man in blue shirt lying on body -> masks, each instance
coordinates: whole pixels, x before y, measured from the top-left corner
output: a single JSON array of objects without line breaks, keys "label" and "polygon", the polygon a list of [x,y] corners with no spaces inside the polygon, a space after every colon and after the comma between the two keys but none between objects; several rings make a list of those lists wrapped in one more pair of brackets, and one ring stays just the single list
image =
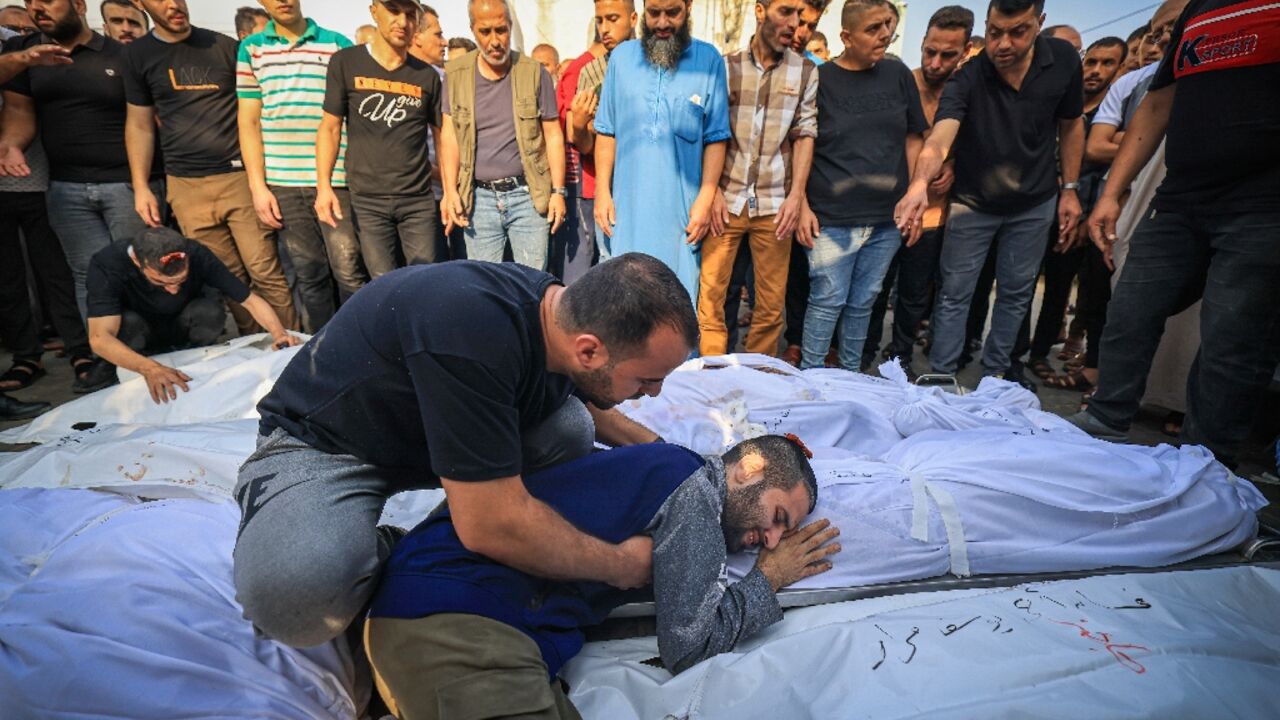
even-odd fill
[{"label": "man in blue shirt lying on body", "polygon": [[[804,447],[794,436],[766,436],[741,442],[722,457],[704,457],[677,445],[659,444],[626,447],[581,458],[526,477],[528,491],[585,532],[612,543],[640,533],[653,537],[653,594],[656,599],[658,644],[663,664],[675,673],[733,647],[783,617],[775,593],[782,587],[831,568],[828,556],[840,550],[826,521],[799,527],[816,503],[817,484]],[[445,504],[395,546],[371,606],[365,642],[385,699],[401,719],[449,717],[464,707],[479,717],[579,718],[555,677],[562,666],[583,648],[583,628],[603,621],[610,611],[637,596],[597,582],[547,580],[528,575],[466,550],[456,534]],[[739,582],[729,585],[725,566],[728,553],[751,547],[761,548],[756,567]]]}]

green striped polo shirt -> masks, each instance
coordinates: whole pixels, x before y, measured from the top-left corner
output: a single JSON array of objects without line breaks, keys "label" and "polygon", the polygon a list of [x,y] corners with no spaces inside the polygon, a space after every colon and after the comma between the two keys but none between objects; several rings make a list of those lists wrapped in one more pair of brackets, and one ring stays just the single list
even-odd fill
[{"label": "green striped polo shirt", "polygon": [[[316,187],[315,150],[316,135],[323,115],[322,109],[328,64],[332,54],[353,44],[343,35],[322,28],[308,18],[305,32],[293,43],[280,36],[273,21],[261,32],[247,37],[240,43],[237,66],[237,94],[239,98],[261,100],[262,106],[261,119],[267,181],[268,185]],[[344,131],[332,179],[334,187],[346,187],[345,161],[346,139]]]}]

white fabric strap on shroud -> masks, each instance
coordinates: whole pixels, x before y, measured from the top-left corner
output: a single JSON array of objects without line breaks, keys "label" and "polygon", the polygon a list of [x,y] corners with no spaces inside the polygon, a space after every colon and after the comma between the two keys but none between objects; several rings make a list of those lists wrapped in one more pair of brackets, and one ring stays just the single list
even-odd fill
[{"label": "white fabric strap on shroud", "polygon": [[971,575],[967,554],[967,547],[963,527],[957,506],[952,495],[937,484],[925,481],[925,485],[929,494],[937,505],[942,518],[947,535],[950,554],[951,572],[958,577],[967,577]]},{"label": "white fabric strap on shroud", "polygon": [[957,506],[952,495],[944,489],[915,472],[905,472],[910,482],[913,502],[912,515],[911,538],[921,542],[928,542],[928,516],[929,506],[928,497],[932,497],[939,510],[946,531],[950,555],[951,573],[959,577],[967,577],[971,575],[967,554],[967,547],[963,527]]}]

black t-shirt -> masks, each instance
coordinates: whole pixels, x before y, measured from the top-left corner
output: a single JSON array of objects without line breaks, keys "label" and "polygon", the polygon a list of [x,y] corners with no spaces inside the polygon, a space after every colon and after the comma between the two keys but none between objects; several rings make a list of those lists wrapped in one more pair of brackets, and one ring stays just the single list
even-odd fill
[{"label": "black t-shirt", "polygon": [[907,134],[924,132],[929,126],[924,116],[917,86],[910,69],[900,61],[886,58],[866,71],[850,71],[831,61],[818,67],[818,133],[807,191],[811,208],[823,226],[860,226],[892,221],[894,207],[906,190],[910,172],[905,150]]},{"label": "black t-shirt", "polygon": [[[57,181],[84,183],[127,183],[131,179],[124,141],[126,106],[124,84],[126,65],[124,45],[95,32],[86,44],[76,46],[70,53],[74,64],[31,67],[16,75],[4,86],[5,90],[32,98],[37,114],[37,123],[50,165],[50,178]],[[35,45],[54,42],[40,32],[10,39],[4,45],[4,52],[24,50]]]},{"label": "black t-shirt", "polygon": [[236,84],[235,68],[238,44],[234,39],[202,28],[194,28],[186,40],[169,44],[149,33],[131,43],[127,49],[128,67],[125,83],[127,103],[140,106],[154,106],[160,122],[159,132],[167,174],[179,177],[198,178],[242,169],[238,140]]},{"label": "black t-shirt", "polygon": [[1083,85],[1081,61],[1075,49],[1065,41],[1054,38],[1036,38],[1031,65],[1018,92],[1006,83],[984,51],[954,74],[945,87],[934,123],[953,118],[961,123],[952,154],[955,159],[954,201],[980,212],[992,214],[1011,214],[1026,211],[1056,196],[1059,191],[1055,157],[1058,121],[1079,118],[1083,113]]},{"label": "black t-shirt", "polygon": [[438,487],[440,476],[463,481],[489,480],[523,473],[521,433],[537,425],[559,409],[575,388],[567,376],[547,372],[539,305],[547,288],[558,281],[552,276],[517,264],[457,261],[443,264],[410,266],[384,275],[356,293],[288,365],[270,393],[258,404],[263,435],[279,427],[316,448],[335,454],[349,454],[385,469],[400,489]]},{"label": "black t-shirt", "polygon": [[350,189],[361,194],[390,196],[431,194],[431,165],[428,154],[429,128],[441,126],[441,79],[430,65],[410,55],[401,66],[391,71],[386,70],[370,54],[369,47],[357,45],[337,51],[329,61],[323,110],[327,113],[346,119],[348,149],[346,157],[346,173]]},{"label": "black t-shirt", "polygon": [[1175,89],[1166,135],[1166,177],[1152,202],[1156,209],[1165,211],[1236,212],[1280,209],[1280,8],[1269,0],[1192,0],[1175,25],[1165,58],[1151,83],[1152,91],[1173,85]]},{"label": "black t-shirt", "polygon": [[151,283],[130,257],[128,243],[115,243],[99,251],[91,258],[86,279],[88,318],[119,316],[125,310],[131,310],[148,319],[170,319],[175,317],[193,300],[203,296],[206,286],[216,289],[234,302],[243,302],[250,294],[249,288],[206,248],[198,243],[188,239],[185,244],[189,269],[187,279],[175,295]]}]

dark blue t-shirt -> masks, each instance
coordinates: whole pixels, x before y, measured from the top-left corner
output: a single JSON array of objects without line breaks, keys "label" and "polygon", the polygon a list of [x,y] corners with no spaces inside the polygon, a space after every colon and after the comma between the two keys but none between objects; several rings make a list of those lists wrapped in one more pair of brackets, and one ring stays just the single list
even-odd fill
[{"label": "dark blue t-shirt", "polygon": [[559,409],[575,388],[567,376],[547,372],[540,313],[541,298],[556,278],[517,264],[459,261],[403,268],[382,276],[353,296],[287,366],[271,392],[258,404],[263,435],[279,427],[314,447],[335,454],[348,454],[388,470],[398,489],[439,487],[439,477],[465,481],[481,481],[522,474],[522,432],[539,424]]}]

